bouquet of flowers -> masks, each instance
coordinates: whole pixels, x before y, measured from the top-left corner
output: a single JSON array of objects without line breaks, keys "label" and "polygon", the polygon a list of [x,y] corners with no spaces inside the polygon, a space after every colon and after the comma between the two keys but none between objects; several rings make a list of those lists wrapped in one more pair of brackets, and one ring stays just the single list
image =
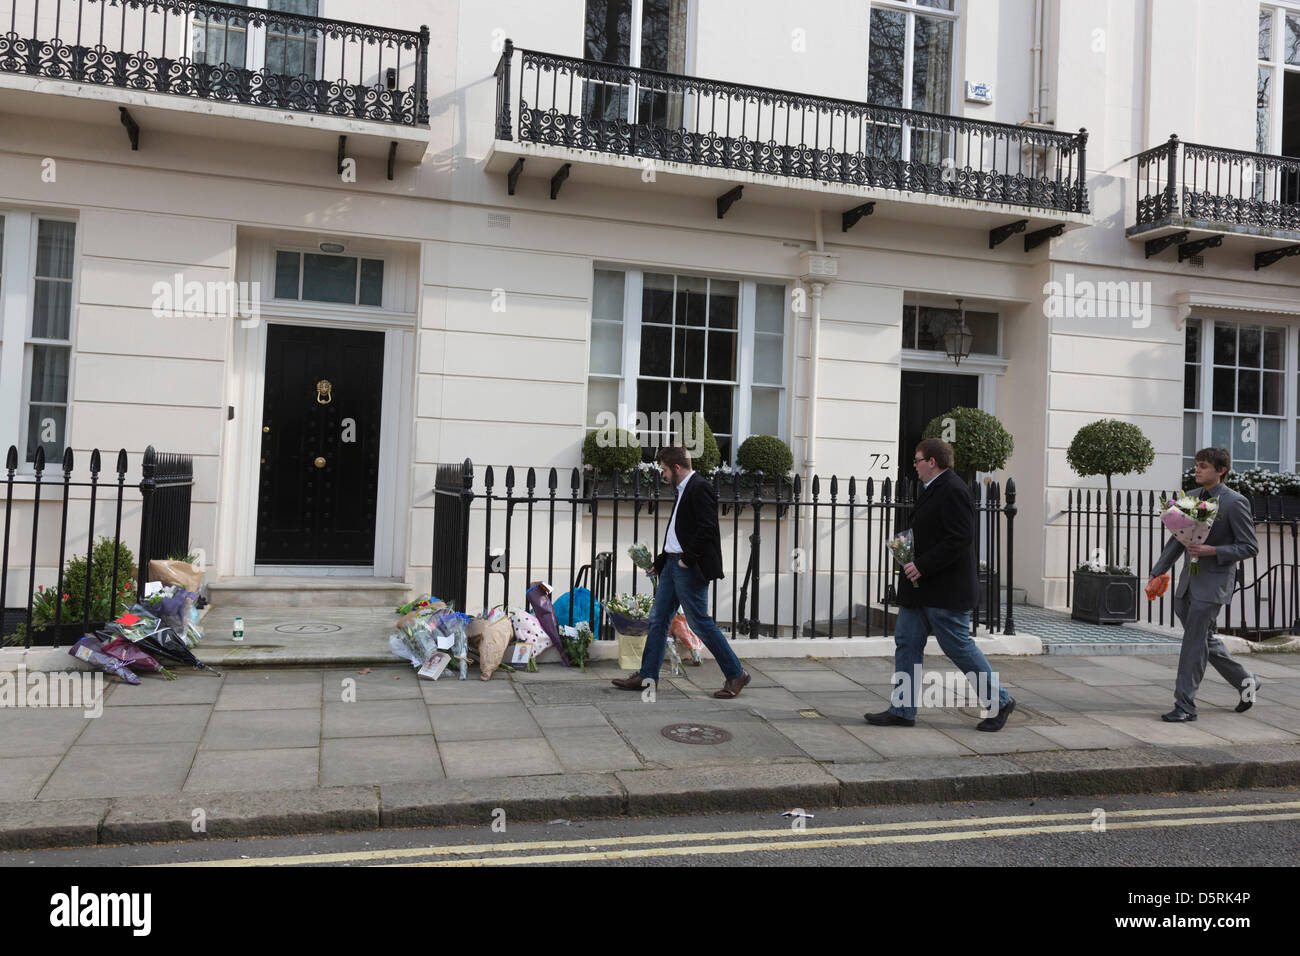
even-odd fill
[{"label": "bouquet of flowers", "polygon": [[574,636],[569,636],[567,626],[561,626],[561,637],[567,657],[570,661],[578,663],[581,671],[585,672],[585,664],[588,658],[593,635],[590,625],[587,621],[579,621],[573,626]]},{"label": "bouquet of flowers", "polygon": [[657,592],[657,576],[653,575],[654,556],[646,545],[638,543],[628,548],[628,553],[633,563],[650,577],[653,590]]},{"label": "bouquet of flowers", "polygon": [[[1218,511],[1218,503],[1215,499],[1201,500],[1186,495],[1172,500],[1161,497],[1161,521],[1174,537],[1186,547],[1196,544],[1203,544],[1209,535]],[[1196,575],[1200,573],[1198,557],[1191,557],[1189,561],[1189,574]]]},{"label": "bouquet of flowers", "polygon": [[[895,562],[900,569],[914,560],[914,554],[913,535],[911,529],[907,529],[894,537],[889,541],[887,546]],[[908,580],[914,588],[918,586],[916,582]]]},{"label": "bouquet of flowers", "polygon": [[648,594],[631,594],[625,593],[614,596],[605,603],[605,608],[618,633],[632,636],[645,635],[649,629],[649,618],[653,605],[653,597]]}]

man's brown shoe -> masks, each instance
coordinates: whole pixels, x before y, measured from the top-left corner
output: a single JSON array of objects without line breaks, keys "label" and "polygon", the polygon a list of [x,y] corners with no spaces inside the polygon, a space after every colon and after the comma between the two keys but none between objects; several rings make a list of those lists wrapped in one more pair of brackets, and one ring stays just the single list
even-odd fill
[{"label": "man's brown shoe", "polygon": [[643,682],[647,680],[638,672],[634,672],[628,676],[611,680],[614,686],[625,690],[638,691],[643,688]]},{"label": "man's brown shoe", "polygon": [[734,698],[738,696],[743,688],[750,682],[751,676],[746,672],[742,670],[742,674],[737,678],[727,680],[724,684],[723,688],[713,694],[714,698],[729,699]]}]

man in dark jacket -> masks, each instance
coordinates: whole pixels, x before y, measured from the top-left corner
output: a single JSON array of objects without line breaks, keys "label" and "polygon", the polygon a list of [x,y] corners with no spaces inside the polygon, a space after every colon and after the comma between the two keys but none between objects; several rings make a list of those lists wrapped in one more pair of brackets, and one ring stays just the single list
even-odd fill
[{"label": "man in dark jacket", "polygon": [[973,499],[964,481],[952,471],[953,451],[948,443],[939,439],[924,439],[918,444],[913,461],[923,488],[917,496],[912,517],[913,559],[902,568],[906,581],[898,581],[894,686],[889,710],[864,716],[868,723],[878,726],[913,726],[920,697],[923,653],[929,634],[933,632],[946,656],[967,676],[989,716],[977,724],[977,730],[995,732],[1002,728],[1016,704],[1001,686],[984,655],[970,636],[970,613],[976,602],[977,579],[973,544],[977,528]]},{"label": "man in dark jacket", "polygon": [[750,675],[744,671],[725,636],[707,611],[708,582],[723,578],[717,499],[711,484],[692,470],[690,456],[682,446],[662,449],[657,458],[664,480],[675,485],[676,499],[666,533],[664,547],[655,560],[653,573],[658,581],[640,671],[612,681],[620,689],[640,690],[647,680],[657,682],[665,651],[668,628],[680,605],[692,630],[698,635],[720,666],[725,679],[724,687],[713,695],[724,699],[735,698],[750,681]]}]

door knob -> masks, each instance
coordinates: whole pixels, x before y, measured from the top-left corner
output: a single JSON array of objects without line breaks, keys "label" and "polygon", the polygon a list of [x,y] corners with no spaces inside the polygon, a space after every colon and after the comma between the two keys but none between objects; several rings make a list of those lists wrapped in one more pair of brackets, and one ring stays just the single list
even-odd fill
[{"label": "door knob", "polygon": [[318,457],[314,459],[314,464],[317,469],[325,468],[326,463],[326,459],[323,457]]}]

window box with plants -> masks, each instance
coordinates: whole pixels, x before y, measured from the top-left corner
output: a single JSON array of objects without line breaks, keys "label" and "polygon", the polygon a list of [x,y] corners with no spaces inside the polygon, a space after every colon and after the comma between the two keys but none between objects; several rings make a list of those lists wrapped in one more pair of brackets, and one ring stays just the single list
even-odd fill
[{"label": "window box with plants", "polygon": [[[589,432],[584,441],[582,453],[583,469],[583,497],[590,499],[593,493],[599,497],[602,510],[611,506],[616,491],[621,503],[624,498],[630,503],[635,491],[652,514],[656,506],[656,485],[659,499],[671,500],[673,490],[662,482],[657,464],[643,461],[643,446],[637,435],[625,429],[603,428]],[[702,433],[703,454],[692,459],[693,469],[707,476],[719,467],[721,456],[715,437],[702,415],[693,412],[692,434]],[[680,441],[680,436],[673,436],[673,441]],[[635,484],[638,474],[640,479],[639,487]]]},{"label": "window box with plants", "polygon": [[1154,462],[1154,449],[1140,429],[1133,424],[1112,419],[1106,419],[1090,423],[1079,430],[1067,450],[1067,462],[1076,473],[1083,477],[1104,475],[1106,479],[1106,529],[1104,553],[1095,554],[1073,571],[1071,618],[1095,624],[1132,622],[1138,619],[1138,579],[1131,568],[1117,562],[1113,519],[1114,499],[1111,476],[1143,473]]},{"label": "window box with plants", "polygon": [[[755,435],[746,439],[737,450],[737,466],[719,465],[708,477],[717,481],[722,514],[726,514],[733,505],[741,512],[756,494],[766,502],[776,501],[778,494],[783,501],[791,501],[794,493],[793,458],[791,450],[780,438],[768,435]],[[788,506],[782,505],[777,512],[777,517],[783,517],[788,510]]]}]

